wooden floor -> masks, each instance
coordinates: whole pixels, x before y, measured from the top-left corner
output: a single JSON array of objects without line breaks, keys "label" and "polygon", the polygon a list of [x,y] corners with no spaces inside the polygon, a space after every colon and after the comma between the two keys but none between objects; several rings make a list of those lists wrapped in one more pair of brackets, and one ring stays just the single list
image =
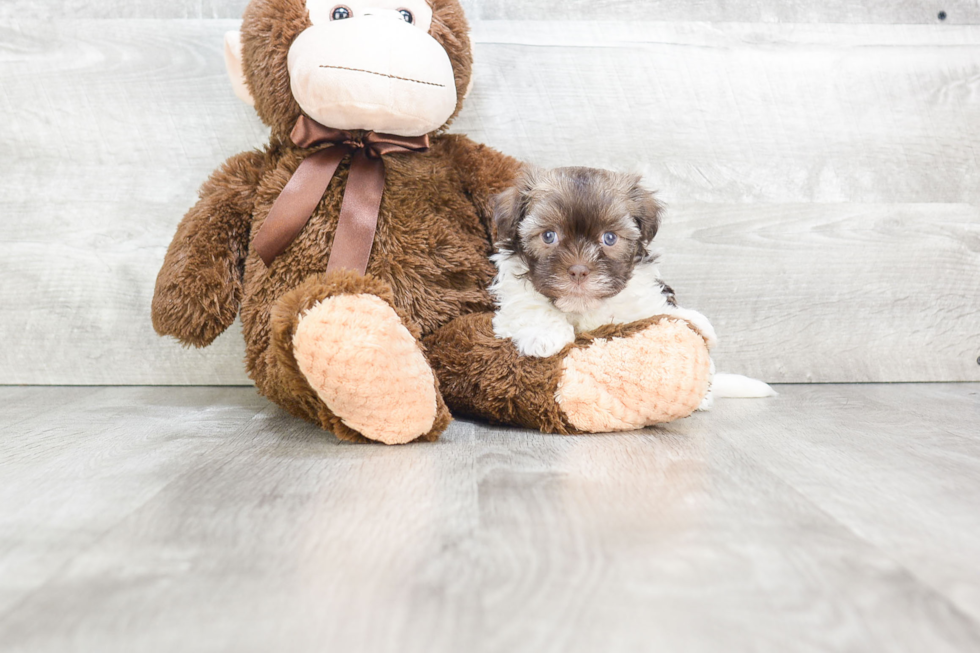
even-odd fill
[{"label": "wooden floor", "polygon": [[457,421],[441,443],[393,448],[344,444],[286,415],[245,388],[0,388],[0,651],[126,651],[414,652],[825,651],[980,651],[980,385],[783,386],[775,400],[721,400],[713,412],[638,434],[560,438]]}]

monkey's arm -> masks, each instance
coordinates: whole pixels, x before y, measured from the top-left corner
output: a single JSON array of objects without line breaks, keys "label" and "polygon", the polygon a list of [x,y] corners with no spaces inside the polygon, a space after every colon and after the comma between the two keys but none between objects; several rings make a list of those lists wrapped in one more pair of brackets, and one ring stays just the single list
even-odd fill
[{"label": "monkey's arm", "polygon": [[458,135],[449,135],[449,149],[454,163],[466,190],[477,209],[482,220],[492,240],[496,240],[496,232],[493,218],[494,208],[492,200],[495,195],[507,189],[513,184],[522,164],[516,159],[485,145],[476,143],[464,136]]},{"label": "monkey's arm", "polygon": [[152,306],[153,325],[158,334],[175,337],[185,344],[204,348],[231,325],[238,313],[242,294],[244,260],[247,256],[255,192],[268,160],[266,153],[254,151],[236,155],[219,168],[202,187],[199,201],[184,217],[169,248],[157,280]]}]

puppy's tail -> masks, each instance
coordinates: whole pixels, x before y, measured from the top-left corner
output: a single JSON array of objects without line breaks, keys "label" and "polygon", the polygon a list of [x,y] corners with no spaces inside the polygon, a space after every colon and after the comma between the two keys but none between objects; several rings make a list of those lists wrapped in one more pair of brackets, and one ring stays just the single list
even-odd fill
[{"label": "puppy's tail", "polygon": [[777,392],[764,382],[746,377],[741,375],[721,373],[716,373],[712,379],[711,392],[714,398],[761,398],[777,396]]}]

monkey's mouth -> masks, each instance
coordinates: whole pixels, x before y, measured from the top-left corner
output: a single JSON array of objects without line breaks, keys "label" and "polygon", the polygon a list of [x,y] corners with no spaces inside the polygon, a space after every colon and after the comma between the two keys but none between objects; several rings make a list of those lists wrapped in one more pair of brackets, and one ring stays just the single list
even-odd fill
[{"label": "monkey's mouth", "polygon": [[320,68],[341,70],[353,72],[359,72],[384,77],[392,79],[441,88],[446,88],[446,85],[408,78],[362,69],[331,65],[320,65]]}]

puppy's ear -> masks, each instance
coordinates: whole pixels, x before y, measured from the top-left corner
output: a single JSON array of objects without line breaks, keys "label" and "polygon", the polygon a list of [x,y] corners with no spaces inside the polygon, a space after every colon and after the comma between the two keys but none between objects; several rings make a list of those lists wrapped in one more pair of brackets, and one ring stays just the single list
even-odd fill
[{"label": "puppy's ear", "polygon": [[662,205],[656,199],[654,193],[641,186],[642,177],[636,174],[632,179],[631,188],[629,192],[631,214],[638,224],[641,234],[641,241],[646,244],[652,242],[659,230],[663,209]]},{"label": "puppy's ear", "polygon": [[526,166],[516,181],[514,186],[494,197],[494,221],[495,231],[494,238],[495,242],[508,249],[513,250],[518,236],[518,226],[526,215],[530,200],[530,193],[536,183],[537,175],[535,168]]},{"label": "puppy's ear", "polygon": [[517,226],[520,220],[520,207],[521,189],[515,186],[495,196],[493,200],[494,206],[494,224],[495,228],[494,241],[512,250],[512,244],[517,235]]}]

